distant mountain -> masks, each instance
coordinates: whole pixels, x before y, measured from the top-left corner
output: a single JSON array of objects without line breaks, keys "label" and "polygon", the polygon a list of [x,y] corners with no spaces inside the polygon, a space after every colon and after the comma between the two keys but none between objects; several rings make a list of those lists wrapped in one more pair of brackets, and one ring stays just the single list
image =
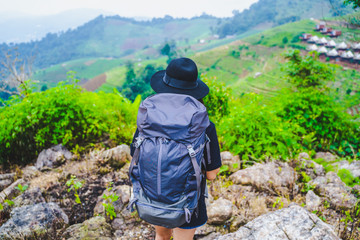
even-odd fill
[{"label": "distant mountain", "polygon": [[267,28],[287,23],[310,18],[321,19],[325,17],[332,17],[340,14],[343,15],[354,11],[350,7],[343,4],[344,0],[315,0],[317,1],[309,0],[259,0],[258,2],[251,5],[250,8],[240,12],[235,11],[234,16],[223,21],[216,30],[220,37],[224,37],[228,35],[241,34],[251,29],[265,24]]},{"label": "distant mountain", "polygon": [[205,14],[201,16],[189,19],[181,18],[172,18],[170,15],[163,18],[155,18],[150,21],[137,21],[133,19],[116,16],[100,16],[74,29],[70,29],[65,32],[59,33],[48,33],[42,40],[25,43],[21,43],[13,45],[1,44],[0,48],[8,49],[12,47],[16,47],[22,56],[35,56],[34,66],[42,68],[67,61],[81,58],[96,57],[108,57],[117,58],[125,56],[139,50],[170,40],[182,41],[186,44],[194,40],[209,36],[212,34],[210,29],[214,29],[218,21],[217,18]]},{"label": "distant mountain", "polygon": [[47,35],[47,33],[56,33],[77,27],[102,14],[105,15],[113,15],[113,14],[105,11],[92,9],[75,9],[73,10],[65,11],[58,14],[43,16],[36,16],[27,14],[20,12],[0,12],[0,43],[6,42],[7,43],[16,43],[34,41],[39,40]]}]

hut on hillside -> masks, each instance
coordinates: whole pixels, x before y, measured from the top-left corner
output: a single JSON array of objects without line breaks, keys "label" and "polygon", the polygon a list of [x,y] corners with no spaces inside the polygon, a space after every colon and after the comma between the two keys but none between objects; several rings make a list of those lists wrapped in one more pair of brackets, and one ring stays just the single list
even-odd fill
[{"label": "hut on hillside", "polygon": [[335,48],[336,46],[336,44],[334,40],[330,40],[326,45],[326,47],[331,48]]},{"label": "hut on hillside", "polygon": [[312,36],[308,41],[308,43],[315,43],[320,39],[316,36]]},{"label": "hut on hillside", "polygon": [[321,23],[316,25],[314,30],[316,31],[320,31],[325,28],[325,22],[319,22]]},{"label": "hut on hillside", "polygon": [[324,55],[328,52],[325,46],[321,46],[323,47],[320,47],[317,51],[320,55]]},{"label": "hut on hillside", "polygon": [[360,43],[356,43],[352,45],[352,47],[353,51],[358,52],[360,52]]},{"label": "hut on hillside", "polygon": [[325,27],[319,31],[323,34],[327,34],[326,35],[332,32],[334,30],[332,28]]},{"label": "hut on hillside", "polygon": [[336,37],[341,36],[342,32],[339,30],[332,30],[328,35],[331,37]]},{"label": "hut on hillside", "polygon": [[304,35],[303,33],[301,37],[300,35],[300,39],[303,41],[307,41],[313,36],[310,34],[304,33]]},{"label": "hut on hillside", "polygon": [[308,52],[309,51],[317,51],[318,49],[318,47],[314,44],[310,45],[307,47]]},{"label": "hut on hillside", "polygon": [[324,37],[320,39],[317,41],[317,44],[322,46],[327,44],[328,42]]},{"label": "hut on hillside", "polygon": [[340,56],[342,60],[342,61],[347,62],[352,62],[353,58],[354,58],[354,54],[350,51],[345,52],[345,50]]},{"label": "hut on hillside", "polygon": [[334,49],[330,50],[327,54],[327,56],[331,59],[335,59],[339,57],[339,53],[335,50],[337,49]]},{"label": "hut on hillside", "polygon": [[354,56],[354,58],[353,58],[356,63],[359,64],[360,64],[360,53],[356,53]]},{"label": "hut on hillside", "polygon": [[342,43],[338,44],[336,48],[339,50],[344,50],[342,51],[348,50],[348,45],[344,42],[340,42]]}]

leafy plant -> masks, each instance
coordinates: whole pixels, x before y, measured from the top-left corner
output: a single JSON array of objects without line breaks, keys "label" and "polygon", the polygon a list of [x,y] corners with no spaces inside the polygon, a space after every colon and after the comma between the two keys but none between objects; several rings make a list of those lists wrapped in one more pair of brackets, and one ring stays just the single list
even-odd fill
[{"label": "leafy plant", "polygon": [[277,197],[275,202],[274,202],[272,207],[274,208],[278,207],[278,209],[282,209],[284,205],[284,202],[282,201],[282,197]]},{"label": "leafy plant", "polygon": [[66,184],[69,187],[67,191],[70,192],[72,190],[74,191],[75,201],[76,203],[80,204],[81,202],[78,192],[78,191],[83,185],[83,181],[79,181],[76,176],[72,175],[71,176],[70,180],[67,181]]},{"label": "leafy plant", "polygon": [[[107,194],[103,194],[102,197],[105,201],[106,202],[101,204],[104,206],[106,215],[109,216],[109,217],[111,220],[117,216],[115,210],[113,203],[117,201],[120,198],[114,193],[108,195]],[[110,192],[112,190],[112,186],[111,188],[112,183],[111,182],[106,190]]]},{"label": "leafy plant", "polygon": [[23,193],[28,189],[28,185],[21,186],[23,185],[19,184],[17,184],[19,185],[14,188],[18,190],[22,193]]},{"label": "leafy plant", "polygon": [[359,185],[360,183],[360,178],[358,177],[354,177],[352,173],[347,169],[340,169],[337,174],[344,183],[348,186],[353,187],[355,185]]}]

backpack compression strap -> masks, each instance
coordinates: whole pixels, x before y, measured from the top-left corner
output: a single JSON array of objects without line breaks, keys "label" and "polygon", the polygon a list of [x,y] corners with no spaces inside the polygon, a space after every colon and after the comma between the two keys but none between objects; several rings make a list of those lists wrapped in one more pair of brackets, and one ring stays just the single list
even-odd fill
[{"label": "backpack compression strap", "polygon": [[201,169],[199,165],[196,160],[196,153],[192,146],[190,144],[187,148],[189,152],[189,153],[195,173],[197,185],[197,200],[199,200],[201,188]]},{"label": "backpack compression strap", "polygon": [[140,145],[141,145],[144,139],[145,138],[139,137],[137,137],[136,140],[135,144],[134,142],[135,148],[135,149],[133,157],[131,161],[131,163],[129,169],[129,173],[128,171],[129,179],[132,173],[133,169],[133,168],[136,163],[137,166],[139,159],[140,149]]}]

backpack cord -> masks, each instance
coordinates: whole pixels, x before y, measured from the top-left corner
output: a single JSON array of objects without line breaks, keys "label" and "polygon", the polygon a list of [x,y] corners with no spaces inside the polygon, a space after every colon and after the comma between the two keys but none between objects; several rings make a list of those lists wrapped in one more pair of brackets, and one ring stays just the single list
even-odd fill
[{"label": "backpack cord", "polygon": [[[201,189],[201,169],[199,165],[196,160],[196,153],[190,144],[187,148],[189,152],[189,153],[195,173],[197,185],[197,201],[199,201]],[[196,209],[196,213],[198,216],[198,206]]]},{"label": "backpack cord", "polygon": [[[130,165],[128,175],[130,180],[131,178],[134,165],[137,165],[139,160],[140,149],[140,145],[141,145],[144,139],[145,138],[139,137],[136,138],[135,147],[135,151],[132,159]],[[138,200],[135,198],[131,200],[128,206],[133,212],[133,208],[132,205]],[[129,184],[130,190],[130,200],[131,198],[131,187]]]}]

